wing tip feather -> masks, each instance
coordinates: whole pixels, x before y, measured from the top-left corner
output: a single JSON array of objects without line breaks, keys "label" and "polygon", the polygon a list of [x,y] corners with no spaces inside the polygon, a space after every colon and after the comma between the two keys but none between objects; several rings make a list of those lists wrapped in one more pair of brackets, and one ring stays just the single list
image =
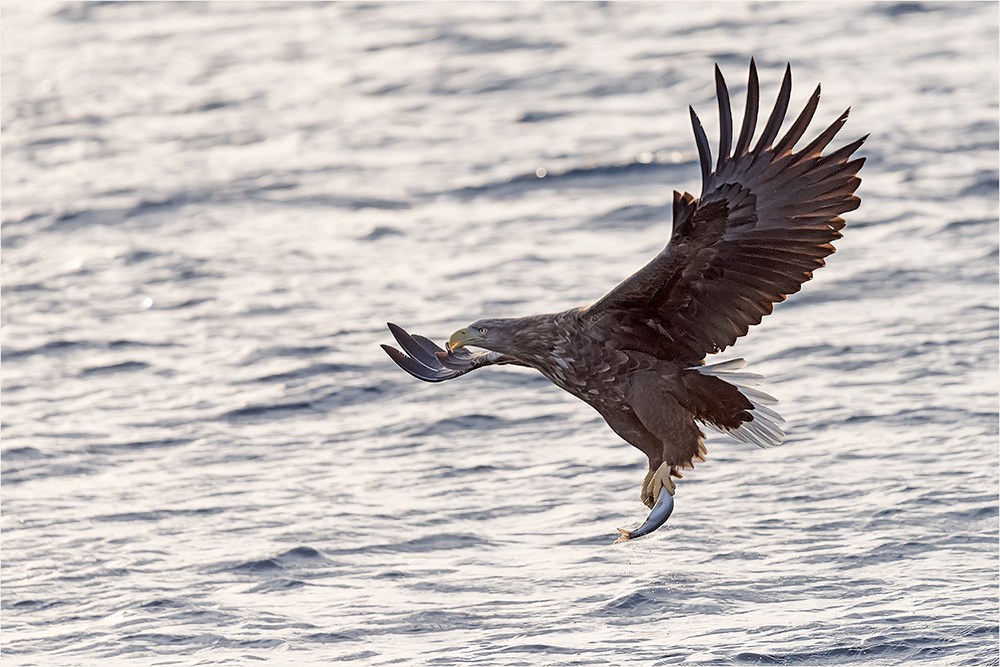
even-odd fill
[{"label": "wing tip feather", "polygon": [[791,67],[788,63],[784,74],[775,105],[755,148],[753,153],[761,153],[768,150],[776,137],[786,113],[791,91]]},{"label": "wing tip feather", "polygon": [[706,191],[709,178],[711,174],[711,151],[705,131],[696,112],[693,107],[689,105],[689,111],[699,154],[699,158],[702,174],[702,193]]},{"label": "wing tip feather", "polygon": [[759,79],[754,57],[751,57],[748,76],[746,104],[740,133],[734,153],[737,158],[747,154],[756,128],[757,115],[759,110]]},{"label": "wing tip feather", "polygon": [[729,92],[723,75],[717,63],[715,64],[716,94],[718,102],[720,123],[719,150],[716,166],[717,173],[729,158],[730,150],[732,146],[732,113]]}]

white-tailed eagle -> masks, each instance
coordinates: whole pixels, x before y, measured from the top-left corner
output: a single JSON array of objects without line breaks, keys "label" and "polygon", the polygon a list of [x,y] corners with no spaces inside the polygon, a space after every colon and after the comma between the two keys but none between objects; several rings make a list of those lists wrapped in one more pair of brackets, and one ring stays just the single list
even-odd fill
[{"label": "white-tailed eagle", "polygon": [[[839,215],[858,208],[861,200],[854,194],[861,181],[857,175],[866,158],[851,158],[868,136],[823,154],[848,117],[849,108],[804,148],[794,151],[819,105],[819,85],[783,137],[777,138],[790,98],[791,74],[787,67],[774,109],[754,147],[750,148],[757,123],[759,88],[756,66],[751,59],[745,114],[735,145],[728,89],[717,65],[715,71],[720,120],[719,155],[714,167],[708,140],[694,109],[690,109],[702,175],[702,197],[674,192],[672,237],[661,254],[592,305],[554,314],[480,320],[452,334],[446,350],[395,325],[388,326],[403,351],[382,345],[393,361],[413,376],[429,382],[448,380],[484,366],[512,364],[534,368],[559,387],[594,407],[618,435],[647,455],[649,464],[640,499],[654,511],[638,530],[622,531],[624,540],[651,532],[662,524],[673,510],[674,478],[706,455],[700,424],[710,425],[742,441],[766,447],[781,443],[783,419],[770,407],[776,400],[753,388],[761,376],[742,372],[743,359],[706,365],[705,358],[730,346],[822,267],[846,223]],[[470,353],[468,345],[488,350]]]}]

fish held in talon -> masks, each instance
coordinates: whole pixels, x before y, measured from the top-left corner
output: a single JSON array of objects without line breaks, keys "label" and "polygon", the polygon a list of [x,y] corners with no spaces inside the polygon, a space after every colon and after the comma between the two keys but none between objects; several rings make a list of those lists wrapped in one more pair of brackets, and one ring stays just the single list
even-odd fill
[{"label": "fish held in talon", "polygon": [[711,427],[744,442],[767,448],[782,443],[784,419],[771,407],[778,401],[756,387],[764,378],[744,371],[744,359],[707,363],[710,357],[727,349],[822,268],[847,222],[839,216],[860,207],[858,172],[866,159],[852,157],[868,136],[823,154],[848,118],[847,110],[802,148],[794,150],[819,107],[819,85],[782,138],[777,137],[791,98],[791,69],[787,66],[775,104],[755,144],[760,87],[755,63],[751,59],[744,116],[736,140],[728,90],[718,65],[714,71],[720,119],[719,155],[714,163],[708,138],[694,109],[689,109],[703,178],[701,197],[674,191],[672,235],[663,251],[593,304],[552,314],[480,320],[451,334],[446,350],[391,323],[388,327],[402,350],[382,345],[394,362],[416,378],[430,382],[450,380],[487,365],[517,365],[535,369],[557,386],[594,407],[617,435],[646,455],[650,464],[639,497],[651,510],[646,522],[633,531],[622,530],[620,541],[651,533],[664,524],[674,509],[675,478],[707,455],[701,426]]},{"label": "fish held in talon", "polygon": [[630,530],[619,528],[617,529],[621,534],[615,542],[618,543],[646,535],[658,529],[666,522],[673,510],[674,506],[674,502],[672,494],[664,492],[661,496],[654,504],[645,522],[636,529]]},{"label": "fish held in talon", "polygon": [[621,534],[615,543],[621,542],[648,534],[656,530],[664,524],[674,509],[674,497],[676,486],[671,476],[681,477],[680,473],[674,470],[672,466],[664,462],[655,470],[651,470],[647,473],[642,486],[641,497],[643,501],[651,510],[645,522],[634,530],[617,529]]}]

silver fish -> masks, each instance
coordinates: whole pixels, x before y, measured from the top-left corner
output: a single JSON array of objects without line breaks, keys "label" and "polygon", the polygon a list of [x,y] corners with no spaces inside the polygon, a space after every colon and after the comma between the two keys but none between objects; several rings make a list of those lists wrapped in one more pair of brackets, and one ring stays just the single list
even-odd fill
[{"label": "silver fish", "polygon": [[632,531],[621,528],[617,529],[621,534],[615,543],[621,542],[648,534],[654,531],[664,524],[669,517],[674,507],[674,502],[673,497],[665,489],[662,490],[647,519],[642,525]]}]

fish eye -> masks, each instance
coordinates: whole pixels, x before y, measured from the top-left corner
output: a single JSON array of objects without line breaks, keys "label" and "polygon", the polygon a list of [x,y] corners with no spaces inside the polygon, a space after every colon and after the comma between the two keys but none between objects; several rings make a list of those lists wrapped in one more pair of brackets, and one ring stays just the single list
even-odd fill
[{"label": "fish eye", "polygon": [[487,328],[485,327],[481,327],[478,329],[478,333],[481,335],[485,335],[487,332]]}]

